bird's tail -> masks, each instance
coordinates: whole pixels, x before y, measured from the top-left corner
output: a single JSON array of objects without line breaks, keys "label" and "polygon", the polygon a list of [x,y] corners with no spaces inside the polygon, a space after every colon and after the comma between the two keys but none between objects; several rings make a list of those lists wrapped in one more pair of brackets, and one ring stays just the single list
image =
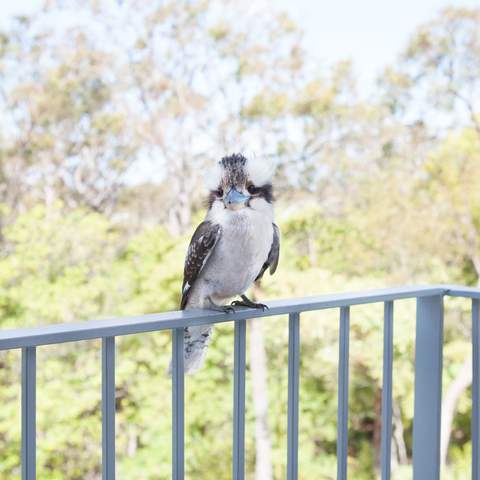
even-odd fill
[{"label": "bird's tail", "polygon": [[[184,369],[185,373],[192,374],[202,367],[204,362],[206,351],[212,337],[212,325],[203,325],[199,326],[186,327],[184,330]],[[168,372],[171,374],[172,365],[170,365]]]}]

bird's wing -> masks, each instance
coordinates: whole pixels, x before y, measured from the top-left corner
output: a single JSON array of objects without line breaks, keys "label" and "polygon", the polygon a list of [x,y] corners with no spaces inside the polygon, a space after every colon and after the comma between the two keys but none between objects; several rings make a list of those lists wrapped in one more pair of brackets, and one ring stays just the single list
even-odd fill
[{"label": "bird's wing", "polygon": [[200,273],[205,265],[220,237],[222,230],[220,225],[208,221],[204,221],[198,226],[193,235],[188,249],[184,267],[184,277],[182,287],[181,309],[183,310],[186,306],[189,293]]},{"label": "bird's wing", "polygon": [[256,281],[262,278],[265,271],[269,268],[270,270],[270,274],[273,275],[277,268],[279,260],[280,248],[280,231],[277,225],[273,223],[273,238],[271,248],[267,258],[255,280]]}]

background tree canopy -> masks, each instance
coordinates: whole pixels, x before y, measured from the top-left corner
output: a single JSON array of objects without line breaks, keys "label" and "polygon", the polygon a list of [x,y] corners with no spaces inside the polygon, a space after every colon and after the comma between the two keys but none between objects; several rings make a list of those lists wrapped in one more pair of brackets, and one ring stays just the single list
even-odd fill
[{"label": "background tree canopy", "polygon": [[[185,248],[195,223],[205,214],[203,178],[208,168],[224,154],[236,151],[275,163],[278,220],[283,236],[281,265],[274,279],[266,279],[259,293],[265,298],[288,297],[406,283],[455,283],[479,285],[480,269],[480,9],[448,8],[414,32],[402,55],[384,69],[374,96],[358,94],[355,71],[347,61],[323,68],[304,49],[301,30],[285,15],[265,10],[249,17],[240,2],[215,0],[150,2],[142,0],[107,1],[48,1],[38,13],[13,19],[0,33],[0,328],[11,328],[177,309]],[[100,398],[99,341],[38,348],[38,468],[41,479],[100,479]],[[119,338],[116,402],[118,478],[170,479],[170,380],[165,374],[171,352],[168,332]],[[247,414],[247,478],[261,480],[283,479],[285,470],[287,371],[287,319],[274,318],[250,324]],[[338,320],[334,311],[302,316],[300,431],[300,479],[335,479]],[[193,479],[230,479],[232,406],[233,327],[219,326],[205,368],[187,381],[187,477]],[[381,388],[382,310],[373,306],[352,308],[349,467],[353,479],[370,479],[378,475]],[[442,453],[444,479],[464,479],[470,475],[470,332],[467,301],[447,300]],[[395,311],[393,479],[411,479],[413,395],[414,304],[402,300]],[[19,479],[19,352],[0,352],[0,479]],[[265,357],[268,375],[258,391],[258,369]],[[257,478],[261,463],[269,468],[268,477]],[[268,455],[258,455],[258,442],[263,442]]]}]

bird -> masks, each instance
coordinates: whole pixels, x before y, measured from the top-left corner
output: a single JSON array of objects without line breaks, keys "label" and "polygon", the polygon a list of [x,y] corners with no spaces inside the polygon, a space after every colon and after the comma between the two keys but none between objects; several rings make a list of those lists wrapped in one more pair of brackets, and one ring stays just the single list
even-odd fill
[{"label": "bird", "polygon": [[[264,162],[248,159],[239,152],[222,158],[208,177],[208,209],[205,219],[195,230],[188,247],[184,267],[184,275],[181,294],[180,310],[199,309],[207,309],[228,313],[235,311],[235,307],[248,307],[266,310],[268,305],[255,302],[248,298],[246,292],[255,282],[260,280],[268,268],[273,276],[279,263],[280,245],[280,231],[274,219],[272,175],[271,170]],[[188,326],[184,330],[184,373],[193,373],[203,366],[206,350],[212,338],[212,325]],[[242,299],[227,303],[238,296]]]}]

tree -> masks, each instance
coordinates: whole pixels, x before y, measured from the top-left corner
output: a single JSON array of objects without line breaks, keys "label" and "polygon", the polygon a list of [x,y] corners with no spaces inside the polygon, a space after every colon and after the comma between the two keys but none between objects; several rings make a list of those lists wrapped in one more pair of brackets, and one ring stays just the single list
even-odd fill
[{"label": "tree", "polygon": [[[432,21],[418,28],[396,66],[388,69],[381,81],[386,93],[384,100],[395,116],[413,127],[420,125],[428,132],[431,139],[424,143],[430,147],[417,157],[417,168],[411,198],[419,214],[417,230],[411,238],[413,245],[434,261],[430,263],[438,280],[455,279],[461,283],[478,285],[480,280],[479,210],[480,204],[478,175],[480,136],[479,112],[480,108],[480,8],[447,8]],[[460,358],[461,368],[457,370],[447,389],[442,407],[443,416],[442,445],[442,463],[445,463],[453,425],[454,414],[461,396],[472,381],[468,358]]]},{"label": "tree", "polygon": [[387,102],[394,112],[402,115],[411,122],[417,120],[427,123],[432,127],[433,133],[449,128],[473,127],[477,135],[480,135],[480,122],[478,116],[480,97],[480,78],[479,74],[480,40],[479,28],[480,20],[480,8],[447,8],[440,13],[436,19],[419,27],[412,37],[399,62],[395,67],[387,69],[383,83],[388,93]]},{"label": "tree", "polygon": [[114,73],[118,68],[113,55],[98,47],[86,33],[76,28],[67,28],[58,39],[44,23],[49,19],[46,12],[37,17],[19,19],[5,35],[0,72],[2,98],[0,109],[7,114],[2,125],[4,136],[1,160],[3,183],[2,201],[14,209],[40,201],[49,204],[60,199],[72,207],[85,206],[97,211],[112,212],[123,177],[136,158],[138,148],[134,129],[129,123],[129,113],[125,106]]}]

